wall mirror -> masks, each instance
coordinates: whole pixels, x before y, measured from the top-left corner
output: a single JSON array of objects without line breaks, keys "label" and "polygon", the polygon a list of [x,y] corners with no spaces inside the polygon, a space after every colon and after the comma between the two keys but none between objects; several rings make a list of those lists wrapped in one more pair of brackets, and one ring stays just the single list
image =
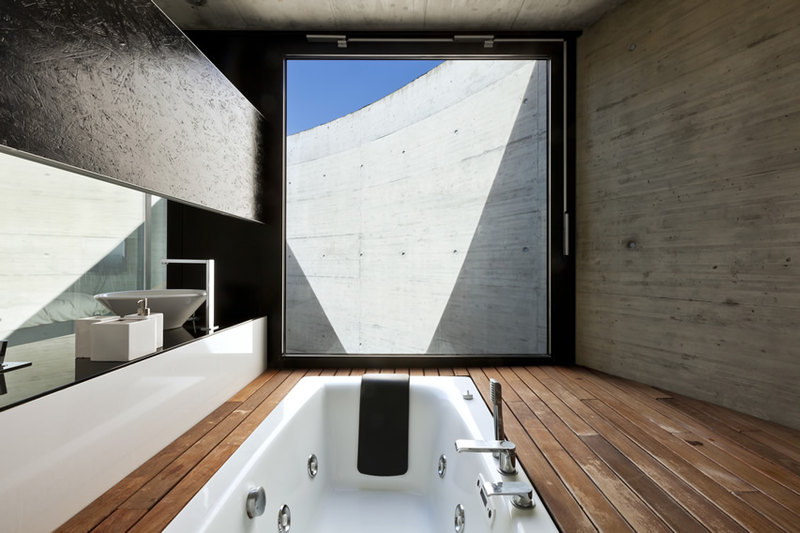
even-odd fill
[{"label": "wall mirror", "polygon": [[[106,292],[166,287],[166,266],[160,263],[167,255],[167,200],[158,196],[92,177],[16,152],[0,151],[0,334],[0,339],[8,339],[5,362],[31,362],[30,366],[0,373],[0,410],[118,367],[127,363],[75,357],[74,319],[111,314],[93,295]],[[165,349],[192,340],[198,333],[182,328],[166,331]]]}]

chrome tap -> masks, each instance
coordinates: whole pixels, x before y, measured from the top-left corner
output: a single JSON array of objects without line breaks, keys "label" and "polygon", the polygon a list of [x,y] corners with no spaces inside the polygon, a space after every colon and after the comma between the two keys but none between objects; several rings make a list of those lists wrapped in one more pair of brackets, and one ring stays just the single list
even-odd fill
[{"label": "chrome tap", "polygon": [[209,334],[219,328],[215,325],[214,306],[215,266],[215,259],[209,259],[200,260],[194,259],[164,259],[160,262],[165,265],[172,264],[204,264],[206,267],[206,328],[201,328]]},{"label": "chrome tap", "polygon": [[482,485],[482,489],[486,496],[512,496],[512,503],[515,507],[526,509],[534,507],[532,498],[533,490],[530,484],[523,482],[489,482],[483,481]]},{"label": "chrome tap", "polygon": [[504,440],[488,441],[461,439],[455,440],[455,448],[458,453],[468,452],[483,453],[498,453],[499,463],[498,469],[502,474],[509,475],[516,473],[516,448],[514,443]]}]

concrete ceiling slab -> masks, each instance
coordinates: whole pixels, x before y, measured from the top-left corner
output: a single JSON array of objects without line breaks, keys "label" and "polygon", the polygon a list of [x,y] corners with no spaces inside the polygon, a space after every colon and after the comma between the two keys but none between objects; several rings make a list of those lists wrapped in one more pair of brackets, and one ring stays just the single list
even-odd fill
[{"label": "concrete ceiling slab", "polygon": [[625,0],[153,0],[182,30],[354,31],[482,31],[577,30],[586,28],[608,11],[620,4]]}]

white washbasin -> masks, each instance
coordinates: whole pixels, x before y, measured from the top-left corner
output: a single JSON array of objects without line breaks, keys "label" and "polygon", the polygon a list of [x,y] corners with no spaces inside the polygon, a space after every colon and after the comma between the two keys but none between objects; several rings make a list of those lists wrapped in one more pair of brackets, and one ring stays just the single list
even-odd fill
[{"label": "white washbasin", "polygon": [[192,314],[206,299],[206,291],[190,289],[154,289],[152,290],[135,290],[104,293],[95,295],[95,299],[117,315],[122,316],[136,313],[138,307],[137,302],[144,298],[148,298],[148,306],[152,313],[164,313],[164,330],[180,328]]}]

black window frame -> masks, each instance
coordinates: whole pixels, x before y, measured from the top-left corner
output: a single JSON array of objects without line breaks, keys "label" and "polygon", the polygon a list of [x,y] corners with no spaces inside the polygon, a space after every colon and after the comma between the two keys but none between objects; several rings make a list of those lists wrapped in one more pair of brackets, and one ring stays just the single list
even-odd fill
[{"label": "black window frame", "polygon": [[[385,368],[495,366],[502,365],[573,364],[575,356],[575,241],[574,237],[575,141],[575,46],[578,33],[500,33],[475,35],[454,33],[395,33],[337,32],[333,34],[317,34],[328,37],[321,42],[307,33],[292,33],[271,42],[279,45],[270,51],[275,59],[280,58],[282,75],[281,198],[281,219],[282,273],[281,280],[280,355],[269,357],[274,366],[289,368],[336,368],[340,367]],[[545,355],[488,354],[389,354],[307,354],[285,353],[286,319],[286,61],[301,58],[328,59],[378,59],[382,58],[423,59],[546,59],[550,61],[550,119],[548,215],[549,239],[548,261],[549,353]]]}]

